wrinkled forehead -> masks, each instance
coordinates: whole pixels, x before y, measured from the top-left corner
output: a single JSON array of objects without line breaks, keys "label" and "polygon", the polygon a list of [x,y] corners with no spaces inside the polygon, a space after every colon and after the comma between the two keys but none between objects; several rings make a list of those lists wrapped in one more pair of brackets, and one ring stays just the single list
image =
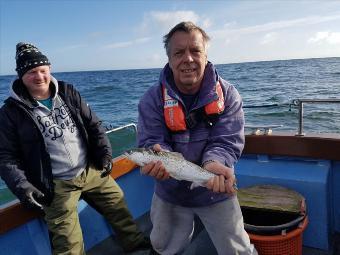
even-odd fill
[{"label": "wrinkled forehead", "polygon": [[194,30],[190,32],[180,31],[175,32],[171,38],[170,43],[170,48],[172,49],[190,47],[194,47],[205,48],[206,44],[206,43],[203,36],[199,30]]}]

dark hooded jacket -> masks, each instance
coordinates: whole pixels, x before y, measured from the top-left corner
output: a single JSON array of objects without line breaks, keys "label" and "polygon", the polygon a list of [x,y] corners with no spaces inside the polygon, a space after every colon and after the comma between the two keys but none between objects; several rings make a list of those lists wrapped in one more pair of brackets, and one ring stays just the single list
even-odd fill
[{"label": "dark hooded jacket", "polygon": [[[53,198],[54,190],[52,170],[50,156],[38,125],[33,116],[33,107],[38,104],[30,95],[20,79],[18,79],[12,84],[12,89],[19,98],[19,100],[12,97],[7,98],[0,110],[0,176],[4,180],[8,187],[19,199],[23,196],[25,187],[30,183],[44,193],[44,197],[40,202],[44,204],[50,204]],[[100,121],[95,114],[81,97],[79,93],[73,86],[62,81],[58,81],[56,85],[51,82],[52,94],[57,92],[54,86],[58,86],[57,93],[67,105],[70,109],[71,115],[87,147],[87,153],[88,165],[93,165],[96,169],[101,169],[110,162],[112,153],[111,146]]]}]

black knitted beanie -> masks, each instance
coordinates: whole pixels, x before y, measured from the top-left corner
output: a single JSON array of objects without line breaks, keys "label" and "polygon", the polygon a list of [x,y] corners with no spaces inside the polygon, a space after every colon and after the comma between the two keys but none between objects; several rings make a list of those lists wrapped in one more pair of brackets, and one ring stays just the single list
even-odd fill
[{"label": "black knitted beanie", "polygon": [[50,63],[47,57],[41,53],[37,47],[32,44],[28,43],[21,42],[16,45],[16,70],[20,79],[23,75],[29,70],[38,66],[49,65],[50,65]]}]

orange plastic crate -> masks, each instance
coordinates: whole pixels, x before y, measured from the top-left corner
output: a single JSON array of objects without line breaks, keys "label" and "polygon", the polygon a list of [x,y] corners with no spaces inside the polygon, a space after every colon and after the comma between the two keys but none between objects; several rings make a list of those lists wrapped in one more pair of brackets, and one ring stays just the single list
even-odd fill
[{"label": "orange plastic crate", "polygon": [[302,238],[303,232],[306,228],[308,224],[308,217],[306,216],[302,223],[301,223],[299,227],[291,231],[284,235],[262,235],[252,234],[248,233],[251,241],[255,246],[259,254],[260,255],[302,255]]}]

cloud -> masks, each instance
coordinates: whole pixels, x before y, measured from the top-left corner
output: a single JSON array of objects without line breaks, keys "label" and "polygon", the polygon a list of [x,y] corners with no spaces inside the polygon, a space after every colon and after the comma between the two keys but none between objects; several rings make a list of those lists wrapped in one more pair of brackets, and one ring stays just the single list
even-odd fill
[{"label": "cloud", "polygon": [[134,40],[122,42],[118,42],[106,45],[105,48],[109,48],[113,49],[120,48],[124,48],[139,44],[145,43],[149,41],[150,41],[151,38],[149,37],[144,37],[142,38],[138,38]]},{"label": "cloud", "polygon": [[340,15],[333,15],[331,16],[312,16],[296,19],[279,21],[266,23],[261,25],[249,27],[244,29],[243,28],[244,32],[257,32],[270,31],[274,30],[287,28],[299,26],[313,25],[317,24],[331,21],[335,20],[340,19]]},{"label": "cloud", "polygon": [[150,41],[151,38],[149,37],[142,37],[144,38],[139,38],[135,40],[134,41],[135,44],[138,44],[145,43],[149,41]]},{"label": "cloud", "polygon": [[319,32],[315,33],[315,35],[309,39],[308,38],[308,43],[323,43],[325,42],[329,44],[340,44],[340,32],[320,31],[322,32]]},{"label": "cloud", "polygon": [[119,48],[125,48],[130,46],[133,45],[133,41],[127,41],[125,42],[119,42],[106,45],[105,48],[112,48],[110,49]]},{"label": "cloud", "polygon": [[276,41],[278,37],[278,33],[274,32],[270,32],[270,33],[265,34],[262,39],[261,38],[260,44],[264,45],[272,43]]},{"label": "cloud", "polygon": [[224,41],[224,45],[226,45],[226,46],[230,44],[231,44],[232,40],[230,38],[226,38]]},{"label": "cloud", "polygon": [[164,56],[164,54],[161,54],[155,53],[153,54],[147,58],[149,63],[152,63],[153,65],[157,64],[158,65],[163,65],[161,64],[165,62],[163,61],[167,59]]},{"label": "cloud", "polygon": [[101,31],[96,31],[98,32],[93,32],[89,34],[88,33],[89,38],[95,39],[99,38],[106,35],[105,34],[105,33]]},{"label": "cloud", "polygon": [[233,21],[234,22],[229,22],[224,24],[223,26],[225,29],[229,29],[236,26],[237,24],[237,22]]},{"label": "cloud", "polygon": [[208,18],[204,18],[202,22],[202,25],[201,25],[203,29],[206,29],[211,27],[212,25],[212,21]]},{"label": "cloud", "polygon": [[195,12],[191,11],[185,11],[165,12],[156,12],[154,11],[150,13],[150,18],[151,20],[156,22],[163,28],[167,30],[169,29],[178,23],[182,21],[191,21],[195,23],[199,20],[198,16]]},{"label": "cloud", "polygon": [[155,31],[163,33],[167,33],[170,29],[180,22],[185,21],[191,21],[205,29],[211,26],[212,24],[211,20],[206,17],[201,17],[193,11],[187,10],[179,10],[175,11],[154,11],[148,12],[144,15],[144,19],[141,25],[139,30],[143,33],[150,33],[150,32],[154,33]]},{"label": "cloud", "polygon": [[317,24],[336,20],[340,20],[340,14],[336,15],[322,16],[310,16],[297,19],[285,20],[270,22],[258,25],[245,27],[237,28],[236,29],[234,24],[232,29],[230,26],[226,26],[222,29],[213,31],[210,33],[213,34],[215,38],[224,38],[222,37],[238,34],[236,35],[248,34],[252,34],[262,32],[278,31],[277,30],[300,26],[308,26]]}]

